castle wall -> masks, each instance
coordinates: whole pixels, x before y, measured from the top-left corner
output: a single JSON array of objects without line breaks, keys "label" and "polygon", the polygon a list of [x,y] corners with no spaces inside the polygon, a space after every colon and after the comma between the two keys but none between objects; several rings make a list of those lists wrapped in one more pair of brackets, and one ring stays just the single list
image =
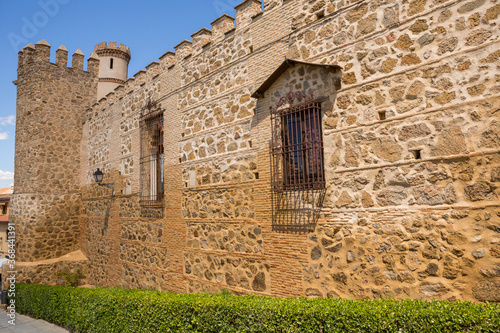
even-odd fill
[{"label": "castle wall", "polygon": [[[304,276],[306,293],[310,296],[375,297],[419,297],[480,299],[499,300],[491,291],[498,287],[498,235],[495,230],[498,223],[498,192],[496,188],[498,164],[497,110],[498,106],[498,34],[489,18],[499,6],[486,2],[449,2],[439,5],[424,7],[425,2],[411,2],[409,6],[383,7],[381,2],[365,3],[345,15],[345,19],[352,25],[338,30],[335,25],[342,22],[341,16],[330,25],[313,27],[304,34],[297,34],[295,44],[290,49],[290,57],[309,58],[317,62],[338,63],[344,68],[343,87],[331,112],[325,113],[325,148],[330,184],[325,201],[324,219],[308,241],[310,259]],[[320,53],[319,44],[327,49],[332,40],[322,33],[326,28],[334,35],[333,43],[341,44],[353,37],[359,40],[337,50]],[[393,17],[406,18],[396,29],[380,29],[397,23],[387,21]],[[411,152],[420,149],[422,161],[417,161]],[[378,120],[379,111],[385,112],[387,120]]]},{"label": "castle wall", "polygon": [[[225,15],[212,22],[212,31],[202,29],[149,66],[87,110],[80,150],[82,198],[79,226],[81,247],[90,260],[89,283],[180,292],[212,291],[227,288],[233,292],[283,296],[375,298],[379,297],[499,301],[500,281],[499,241],[500,219],[498,110],[499,104],[498,3],[494,0],[458,1],[436,1],[414,0],[404,3],[385,0],[361,1],[265,1],[262,13],[258,1],[247,1],[237,7],[236,28],[231,17]],[[290,91],[312,91],[322,110],[326,190],[319,206],[320,214],[313,231],[293,233],[273,230],[270,159],[271,126],[269,109]],[[140,114],[150,99],[164,109],[165,145],[165,200],[162,208],[148,208],[140,206]],[[319,66],[298,64],[278,76],[260,99],[250,97],[286,58],[319,64],[336,64],[342,67],[340,88],[337,83],[340,74]],[[94,183],[91,176],[97,167],[105,172],[104,182],[115,182],[115,193]]]},{"label": "castle wall", "polygon": [[82,121],[85,115],[85,111],[95,100],[97,77],[96,62],[89,61],[89,71],[83,71],[83,55],[75,52],[72,68],[66,67],[67,59],[67,51],[62,47],[57,52],[58,64],[50,63],[50,46],[43,40],[34,47],[30,45],[19,52],[17,111],[15,175],[14,183],[15,189],[12,199],[11,215],[17,231],[16,248],[18,261],[29,261],[54,258],[78,249],[78,217],[80,213],[80,182],[77,176],[80,172],[79,153],[82,132]]}]

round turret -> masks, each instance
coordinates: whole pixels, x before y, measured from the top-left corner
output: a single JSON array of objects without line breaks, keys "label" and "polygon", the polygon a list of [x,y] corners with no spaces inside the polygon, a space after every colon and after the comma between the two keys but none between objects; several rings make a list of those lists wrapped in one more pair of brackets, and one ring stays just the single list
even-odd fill
[{"label": "round turret", "polygon": [[122,44],[117,45],[117,42],[109,42],[109,46],[105,41],[96,45],[94,49],[94,53],[90,56],[96,56],[100,59],[99,70],[99,79],[97,97],[97,101],[111,92],[118,86],[122,84],[127,80],[128,74],[128,65],[131,57],[129,48]]}]

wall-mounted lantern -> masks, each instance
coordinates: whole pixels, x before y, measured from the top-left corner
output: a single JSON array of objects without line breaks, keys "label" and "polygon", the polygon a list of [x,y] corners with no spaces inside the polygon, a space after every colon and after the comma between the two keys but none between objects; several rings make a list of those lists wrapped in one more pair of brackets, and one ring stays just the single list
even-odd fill
[{"label": "wall-mounted lantern", "polygon": [[94,180],[99,184],[97,185],[107,187],[113,190],[113,196],[114,194],[114,183],[109,183],[103,184],[101,183],[103,179],[103,173],[98,167],[94,174],[93,173]]}]

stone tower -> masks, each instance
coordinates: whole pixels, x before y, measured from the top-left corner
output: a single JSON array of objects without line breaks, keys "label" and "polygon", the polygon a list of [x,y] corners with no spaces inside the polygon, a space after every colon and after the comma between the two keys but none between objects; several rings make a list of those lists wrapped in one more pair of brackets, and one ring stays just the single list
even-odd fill
[{"label": "stone tower", "polygon": [[99,100],[111,92],[118,86],[122,84],[127,80],[128,66],[131,57],[129,48],[122,44],[118,44],[115,42],[109,42],[109,46],[105,41],[95,46],[93,55],[97,55],[100,59],[99,74],[99,79],[97,96],[97,100]]},{"label": "stone tower", "polygon": [[50,45],[43,40],[34,45],[29,44],[19,52],[17,88],[15,163],[14,193],[12,197],[11,218],[16,227],[16,259],[25,262],[54,258],[64,255],[79,248],[80,181],[80,149],[82,137],[82,123],[88,108],[96,101],[99,64],[99,58],[91,56],[88,60],[87,71],[84,71],[84,55],[79,49],[73,54],[71,67],[67,67],[68,51],[63,45],[56,52],[56,64],[50,62]]}]

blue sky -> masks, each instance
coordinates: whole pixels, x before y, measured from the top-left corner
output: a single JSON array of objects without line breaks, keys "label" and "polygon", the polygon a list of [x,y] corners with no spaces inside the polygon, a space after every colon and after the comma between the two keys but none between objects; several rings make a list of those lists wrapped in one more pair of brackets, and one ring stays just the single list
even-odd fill
[{"label": "blue sky", "polygon": [[131,49],[132,57],[129,67],[129,77],[133,75],[167,51],[172,50],[174,46],[185,39],[191,40],[190,35],[203,27],[211,28],[210,23],[224,13],[235,16],[234,7],[244,0],[187,0],[181,1],[135,0],[0,0],[0,97],[2,102],[0,106],[0,188],[13,184],[15,128],[16,88],[12,82],[17,78],[17,52],[28,43],[35,43],[44,39],[52,46],[51,57],[55,62],[55,51],[62,43],[69,50],[69,59],[78,48],[88,57],[97,43],[104,41],[115,41],[125,44]]}]

